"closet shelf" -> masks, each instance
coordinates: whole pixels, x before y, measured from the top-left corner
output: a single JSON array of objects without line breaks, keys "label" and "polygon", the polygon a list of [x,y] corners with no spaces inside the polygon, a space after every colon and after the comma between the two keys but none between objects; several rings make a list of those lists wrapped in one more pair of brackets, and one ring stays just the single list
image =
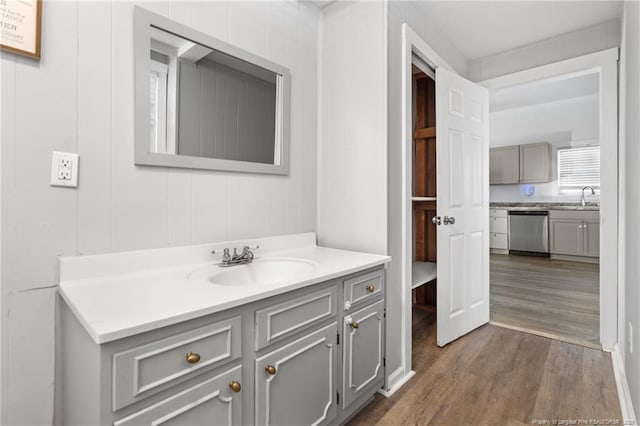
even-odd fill
[{"label": "closet shelf", "polygon": [[425,139],[432,138],[436,137],[436,127],[426,127],[428,128],[424,128],[416,129],[414,133],[414,139]]},{"label": "closet shelf", "polygon": [[437,278],[437,264],[433,262],[413,262],[412,267],[412,289],[419,287]]},{"label": "closet shelf", "polygon": [[418,197],[414,196],[413,198],[412,196],[412,201],[418,202],[423,201],[437,201],[437,197]]}]

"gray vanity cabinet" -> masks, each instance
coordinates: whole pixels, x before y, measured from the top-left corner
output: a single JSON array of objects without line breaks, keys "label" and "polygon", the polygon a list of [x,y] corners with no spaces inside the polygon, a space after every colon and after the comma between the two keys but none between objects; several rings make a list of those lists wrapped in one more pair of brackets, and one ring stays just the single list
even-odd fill
[{"label": "gray vanity cabinet", "polygon": [[255,362],[255,401],[256,425],[318,425],[330,423],[337,415],[335,385],[338,373],[337,350],[337,322],[333,323],[258,358]]},{"label": "gray vanity cabinet", "polygon": [[68,426],[105,425],[125,426],[162,424],[167,425],[318,425],[343,423],[369,401],[384,382],[384,267],[378,266],[218,312],[100,344],[94,341],[68,306],[62,301],[60,313],[61,325],[59,366],[60,402],[56,424]]},{"label": "gray vanity cabinet", "polygon": [[384,346],[384,301],[381,300],[345,317],[343,328],[344,343],[343,352],[343,367],[342,384],[344,397],[343,402],[343,407],[347,407],[360,396],[363,391],[371,384],[382,378],[384,358],[383,352]]},{"label": "gray vanity cabinet", "polygon": [[226,425],[242,425],[242,398],[240,392],[233,391],[232,384],[237,387],[241,376],[241,366],[238,366],[198,384],[162,401],[117,421],[112,424],[118,426],[159,425],[174,426],[215,424]]}]

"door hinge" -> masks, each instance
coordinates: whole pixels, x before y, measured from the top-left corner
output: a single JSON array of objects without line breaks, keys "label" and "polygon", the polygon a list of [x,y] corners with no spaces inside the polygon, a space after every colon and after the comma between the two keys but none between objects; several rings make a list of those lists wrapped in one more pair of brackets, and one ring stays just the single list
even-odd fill
[{"label": "door hinge", "polygon": [[383,357],[383,367],[386,367],[386,357]]},{"label": "door hinge", "polygon": [[387,314],[386,309],[386,307],[383,311],[383,317],[386,318],[386,312]]},{"label": "door hinge", "polygon": [[340,345],[340,335],[338,332],[337,337],[337,345]]},{"label": "door hinge", "polygon": [[340,402],[340,395],[338,391],[336,392],[337,398],[337,403],[339,406]]}]

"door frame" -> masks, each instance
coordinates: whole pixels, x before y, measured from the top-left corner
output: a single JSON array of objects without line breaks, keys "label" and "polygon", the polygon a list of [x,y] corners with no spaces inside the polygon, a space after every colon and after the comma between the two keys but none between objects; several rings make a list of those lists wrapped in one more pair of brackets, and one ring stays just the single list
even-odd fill
[{"label": "door frame", "polygon": [[599,93],[599,138],[601,151],[600,220],[600,264],[599,287],[600,323],[600,342],[604,351],[613,352],[618,339],[618,255],[619,251],[618,170],[618,71],[619,48],[612,48],[605,50],[553,63],[478,82],[481,85],[492,91],[519,85],[538,82],[542,80],[560,80],[585,74],[598,73],[600,78]]},{"label": "door frame", "polygon": [[439,67],[455,72],[453,68],[428,45],[407,23],[402,23],[402,30],[403,47],[402,52],[402,126],[401,149],[402,162],[401,167],[402,172],[401,211],[401,244],[402,248],[400,256],[402,322],[401,327],[402,364],[398,370],[391,373],[388,377],[389,384],[392,390],[386,393],[392,393],[412,377],[415,373],[412,369],[411,359],[412,355],[412,284],[411,280],[412,270],[413,217],[412,198],[412,177],[413,173],[412,150],[413,129],[412,114],[412,53],[414,53],[435,70]]},{"label": "door frame", "polygon": [[[568,74],[600,72],[600,141],[607,141],[608,149],[602,157],[607,170],[602,170],[605,178],[601,186],[601,231],[600,246],[601,252],[600,271],[600,335],[603,351],[613,351],[617,342],[618,316],[618,255],[619,251],[618,208],[618,68],[619,48],[614,48],[478,82],[490,90],[552,78],[561,78]],[[406,23],[402,23],[402,127],[401,150],[402,161],[401,224],[400,283],[402,318],[400,334],[402,350],[401,367],[387,375],[387,390],[382,393],[390,396],[416,373],[412,370],[412,291],[411,287],[412,249],[412,155],[411,151],[412,127],[412,51],[434,69],[440,66],[449,70],[454,69]]]}]

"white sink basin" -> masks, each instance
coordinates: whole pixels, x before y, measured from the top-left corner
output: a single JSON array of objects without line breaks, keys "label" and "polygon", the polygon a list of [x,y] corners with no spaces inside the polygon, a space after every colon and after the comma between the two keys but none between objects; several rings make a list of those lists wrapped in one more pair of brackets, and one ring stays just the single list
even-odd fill
[{"label": "white sink basin", "polygon": [[228,286],[266,285],[302,279],[316,270],[318,265],[314,262],[308,260],[295,258],[263,258],[255,260],[249,264],[226,267],[221,267],[217,264],[204,267],[193,272],[188,275],[188,279],[193,280],[206,280],[215,285]]}]

